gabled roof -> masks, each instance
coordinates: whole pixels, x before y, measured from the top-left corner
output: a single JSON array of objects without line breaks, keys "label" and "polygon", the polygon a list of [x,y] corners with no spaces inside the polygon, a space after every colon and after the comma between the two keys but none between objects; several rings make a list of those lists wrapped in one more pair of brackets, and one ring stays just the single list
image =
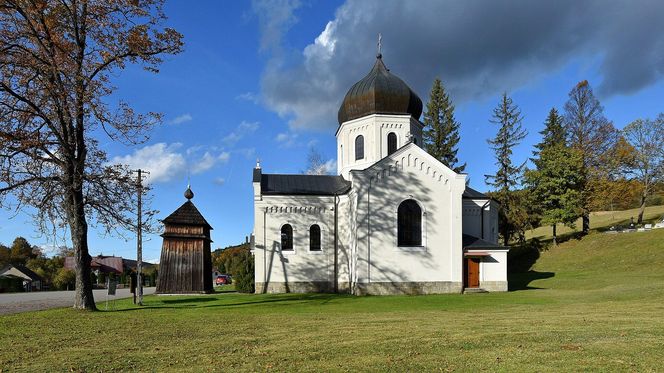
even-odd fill
[{"label": "gabled roof", "polygon": [[203,226],[212,229],[212,228],[199,211],[192,202],[189,200],[186,202],[170,215],[162,220],[165,224],[187,225],[194,226]]},{"label": "gabled roof", "polygon": [[463,198],[474,199],[490,199],[490,197],[470,187],[466,186],[466,188],[463,194]]},{"label": "gabled roof", "polygon": [[[264,195],[305,195],[332,196],[336,194],[344,194],[350,190],[352,184],[341,176],[331,175],[299,175],[277,174],[260,174],[261,192]],[[255,177],[259,175],[254,174]],[[259,180],[253,179],[257,182]]]},{"label": "gabled roof", "polygon": [[0,270],[0,275],[4,274],[6,272],[12,268],[14,268],[23,274],[31,280],[34,281],[43,281],[42,277],[23,265],[14,265],[10,264]]},{"label": "gabled roof", "polygon": [[465,234],[463,234],[462,241],[463,248],[472,250],[475,249],[505,249],[505,247],[500,245],[489,242],[480,238]]},{"label": "gabled roof", "polygon": [[436,166],[442,172],[446,174],[451,178],[458,177],[466,174],[458,174],[437,159],[432,156],[425,150],[413,142],[409,141],[392,153],[384,157],[366,168],[362,170],[358,170],[354,169],[349,172],[370,172],[379,169],[400,159],[403,154],[409,151],[417,152],[423,159],[428,159],[431,165]]}]

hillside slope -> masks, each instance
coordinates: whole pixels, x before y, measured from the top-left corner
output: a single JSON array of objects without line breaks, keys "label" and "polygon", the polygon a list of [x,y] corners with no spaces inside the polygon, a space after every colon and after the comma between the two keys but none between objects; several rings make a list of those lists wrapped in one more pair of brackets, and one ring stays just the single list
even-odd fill
[{"label": "hillside slope", "polygon": [[565,291],[581,290],[585,292],[590,290],[613,297],[628,293],[631,297],[648,296],[654,294],[663,294],[664,284],[664,228],[650,231],[614,234],[604,233],[591,234],[580,240],[572,239],[543,252],[532,269],[533,273],[551,273],[552,277],[532,280],[528,285],[534,287],[543,287]]},{"label": "hillside slope", "polygon": [[[629,210],[617,211],[600,211],[592,212],[590,216],[590,229],[597,230],[607,229],[612,226],[625,225],[629,224],[630,218],[634,218],[635,222],[638,215],[638,208]],[[526,232],[526,238],[550,239],[552,235],[552,228],[549,226],[543,226]],[[664,215],[664,206],[648,206],[644,214],[644,221],[660,220]],[[581,225],[581,219],[579,219],[576,224],[575,230],[559,224],[557,230],[558,235],[563,236],[567,234],[580,231]]]}]

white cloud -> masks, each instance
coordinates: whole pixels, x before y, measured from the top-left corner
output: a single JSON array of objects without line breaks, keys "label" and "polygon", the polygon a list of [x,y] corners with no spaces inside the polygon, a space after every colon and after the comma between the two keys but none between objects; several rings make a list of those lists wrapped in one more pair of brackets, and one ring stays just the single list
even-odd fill
[{"label": "white cloud", "polygon": [[289,28],[297,22],[297,18],[294,14],[295,10],[301,6],[301,2],[298,0],[254,0],[252,4],[253,11],[258,15],[259,23],[259,27],[261,32],[260,47],[261,51],[280,49],[283,37]]},{"label": "white cloud", "polygon": [[175,125],[184,123],[193,120],[193,117],[188,113],[184,113],[186,114],[183,114],[174,118],[167,123],[172,124],[174,124]]},{"label": "white cloud", "polygon": [[275,137],[275,141],[279,143],[281,147],[287,148],[295,146],[298,136],[299,135],[291,132],[286,132],[288,133],[280,133]]},{"label": "white cloud", "polygon": [[226,145],[230,146],[234,145],[247,135],[251,134],[257,130],[260,126],[259,122],[254,122],[242,121],[235,129],[234,131],[225,136],[222,140]]},{"label": "white cloud", "polygon": [[219,163],[226,163],[230,160],[230,156],[231,156],[229,152],[222,152],[218,155],[213,155],[210,151],[206,151],[201,158],[191,165],[191,170],[192,174],[199,174],[204,172],[212,168]]},{"label": "white cloud", "polygon": [[220,185],[223,185],[225,183],[225,179],[221,177],[218,177],[213,180],[214,184],[222,186]]},{"label": "white cloud", "polygon": [[185,173],[187,164],[182,154],[177,151],[183,145],[180,143],[174,143],[170,144],[162,143],[146,146],[135,151],[132,155],[117,156],[112,159],[111,163],[128,165],[135,169],[139,168],[151,172],[146,180],[150,183],[166,182]]},{"label": "white cloud", "polygon": [[[178,149],[182,148],[182,143],[176,143],[170,144],[162,143],[146,146],[137,150],[132,155],[117,156],[112,159],[110,163],[119,164],[125,164],[135,169],[138,168],[151,172],[146,180],[151,183],[167,182],[177,177],[183,176],[188,170],[193,174],[201,174],[211,169],[221,163],[226,163],[230,160],[231,156],[230,152],[223,151],[216,155],[215,147],[198,146],[194,146],[187,149],[183,153]],[[204,149],[207,149],[201,157],[198,153]]]},{"label": "white cloud", "polygon": [[259,100],[255,93],[251,92],[246,92],[234,97],[238,100],[247,101],[254,103],[258,103],[260,101]]},{"label": "white cloud", "polygon": [[217,156],[217,160],[222,163],[225,163],[229,161],[231,156],[229,152],[222,152]]},{"label": "white cloud", "polygon": [[205,152],[202,158],[196,162],[191,166],[191,170],[192,174],[199,174],[208,170],[212,168],[216,163],[217,159],[209,152]]},{"label": "white cloud", "polygon": [[256,153],[256,149],[254,148],[245,148],[241,149],[238,149],[234,151],[249,159],[251,159],[255,157]]}]

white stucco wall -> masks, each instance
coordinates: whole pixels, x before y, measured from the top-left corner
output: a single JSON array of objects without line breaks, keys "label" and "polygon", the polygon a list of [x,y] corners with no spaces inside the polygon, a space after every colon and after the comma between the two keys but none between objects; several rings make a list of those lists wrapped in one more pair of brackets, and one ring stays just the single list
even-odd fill
[{"label": "white stucco wall", "polygon": [[463,198],[463,233],[494,243],[498,244],[498,204],[492,200]]},{"label": "white stucco wall", "polygon": [[[388,155],[387,138],[388,134],[392,132],[397,135],[397,148],[404,146],[409,140],[409,135],[413,137],[418,144],[422,145],[422,123],[408,115],[392,115],[374,114],[343,123],[337,131],[337,158],[338,173],[348,179],[350,170],[361,170],[370,166]],[[360,135],[364,136],[364,159],[355,160],[355,139]]]},{"label": "white stucco wall", "polygon": [[[350,177],[357,195],[357,281],[363,284],[387,282],[462,282],[462,213],[461,196],[465,188],[465,175],[456,174],[441,164],[416,145],[409,145],[365,171],[351,171]],[[397,247],[397,210],[400,203],[407,199],[417,200],[424,212],[422,230],[424,244],[420,247]]]},{"label": "white stucco wall", "polygon": [[[255,244],[255,274],[257,284],[274,284],[277,290],[283,284],[289,283],[293,286],[301,286],[296,283],[313,284],[322,290],[326,286],[332,287],[334,283],[334,196],[259,196],[255,202],[254,230]],[[337,270],[341,289],[348,284],[350,255],[348,245],[348,234],[341,233],[339,238],[337,256],[338,263]],[[339,196],[338,224],[340,232],[348,232],[347,196]],[[281,227],[286,224],[291,224],[293,231],[293,251],[281,250]],[[309,245],[309,229],[314,223],[321,227],[321,251],[311,251]]]},{"label": "white stucco wall", "polygon": [[486,252],[490,254],[488,257],[483,257],[480,263],[480,288],[490,291],[508,291],[507,272],[507,249],[497,250],[479,250],[470,250],[469,252],[477,251],[478,252]]}]

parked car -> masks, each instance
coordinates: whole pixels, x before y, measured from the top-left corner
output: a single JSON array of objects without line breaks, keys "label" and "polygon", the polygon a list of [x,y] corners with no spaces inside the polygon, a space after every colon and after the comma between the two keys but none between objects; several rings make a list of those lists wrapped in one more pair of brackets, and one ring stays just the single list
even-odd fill
[{"label": "parked car", "polygon": [[232,279],[230,275],[222,274],[223,275],[218,275],[216,279],[215,284],[219,286],[219,285],[223,285],[232,284]]}]

